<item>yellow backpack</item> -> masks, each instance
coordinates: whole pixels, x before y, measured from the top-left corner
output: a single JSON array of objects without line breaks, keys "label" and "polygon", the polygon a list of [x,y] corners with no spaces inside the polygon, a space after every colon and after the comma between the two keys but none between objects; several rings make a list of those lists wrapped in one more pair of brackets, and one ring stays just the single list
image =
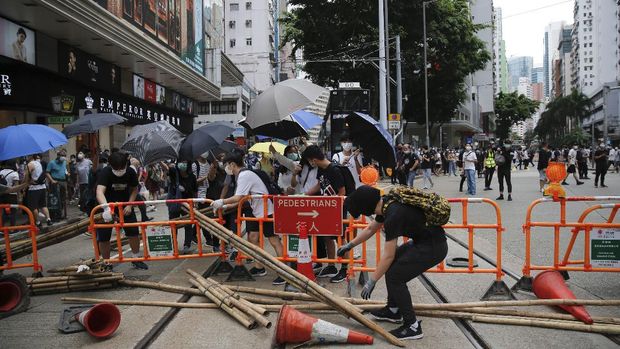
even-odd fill
[{"label": "yellow backpack", "polygon": [[407,205],[419,208],[424,212],[427,226],[440,226],[448,224],[451,212],[451,208],[447,199],[435,193],[427,192],[414,188],[403,186],[399,186],[392,189],[388,194],[383,197],[383,206],[382,211],[385,212],[389,205],[396,202]]}]

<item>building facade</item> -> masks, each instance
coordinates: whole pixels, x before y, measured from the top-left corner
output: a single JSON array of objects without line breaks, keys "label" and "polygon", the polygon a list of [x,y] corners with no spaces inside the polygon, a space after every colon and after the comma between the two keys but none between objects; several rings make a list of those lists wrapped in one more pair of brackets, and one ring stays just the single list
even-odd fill
[{"label": "building facade", "polygon": [[550,97],[553,84],[553,63],[558,57],[557,49],[558,45],[559,36],[561,33],[562,29],[565,24],[564,21],[559,21],[550,23],[546,26],[543,40],[544,50],[543,64],[544,74],[545,93],[545,97]]},{"label": "building facade", "polygon": [[510,92],[517,91],[519,85],[519,79],[523,77],[531,80],[533,65],[533,57],[529,56],[518,56],[516,57],[512,57],[508,60],[509,88]]}]

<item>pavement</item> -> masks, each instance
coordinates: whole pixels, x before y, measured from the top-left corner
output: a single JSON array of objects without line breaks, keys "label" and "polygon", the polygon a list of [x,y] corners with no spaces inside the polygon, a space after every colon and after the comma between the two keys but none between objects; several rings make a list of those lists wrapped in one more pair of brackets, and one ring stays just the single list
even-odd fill
[{"label": "pavement", "polygon": [[[30,308],[25,312],[0,320],[0,348],[73,348],[77,347],[118,348],[134,348],[145,339],[150,339],[146,347],[159,348],[267,348],[271,346],[277,314],[273,313],[268,316],[275,323],[271,329],[260,328],[249,331],[243,328],[219,310],[181,309],[165,327],[154,336],[149,335],[152,328],[169,312],[169,308],[129,306],[120,306],[122,317],[121,326],[114,336],[104,341],[93,340],[86,333],[60,334],[56,328],[61,310],[68,306],[59,300],[63,295],[32,296]],[[602,335],[579,332],[515,326],[482,324],[474,322],[473,326],[490,348],[618,348],[617,344]],[[528,205],[542,195],[538,190],[538,175],[535,169],[512,172],[514,202],[498,201],[502,211],[502,221],[506,229],[502,238],[502,255],[504,267],[520,276],[524,258],[524,238],[522,227]],[[126,277],[190,287],[185,269],[191,268],[199,272],[206,271],[213,258],[148,263],[150,270],[137,270],[124,263],[114,269],[124,272]],[[445,274],[425,273],[450,302],[478,301],[495,278],[489,274]],[[423,321],[424,339],[407,342],[408,348],[463,348],[474,347],[452,320],[420,317]],[[571,272],[568,284],[578,298],[599,299],[617,299],[620,286],[620,275],[616,273],[593,273]],[[62,243],[41,250],[39,259],[45,270],[74,263],[78,260],[93,257],[92,240],[85,236],[79,236]],[[117,299],[177,301],[181,295],[146,289],[123,287],[99,291],[73,292],[68,296]],[[593,179],[577,187],[572,179],[566,189],[569,196],[620,195],[620,175],[610,172],[607,176],[607,188],[593,188]],[[538,263],[552,261],[553,235],[549,230],[541,230],[534,233],[532,259]],[[496,256],[496,235],[494,231],[485,230],[474,233],[474,248],[488,256]],[[447,197],[465,197],[458,190],[460,177],[436,177],[434,190]],[[417,278],[408,284],[414,303],[435,303],[434,298]],[[469,208],[469,221],[482,223],[494,220],[494,213],[481,203]],[[312,315],[352,329],[368,333],[361,325],[340,315],[320,313]],[[538,207],[532,219],[549,221],[559,218],[557,205],[546,204]],[[267,276],[252,282],[236,282],[253,287],[281,289],[270,284],[276,274],[270,270]],[[592,315],[620,317],[620,307],[587,307]],[[477,180],[478,191],[476,196],[494,199],[498,196],[496,176],[491,184],[495,191],[482,191],[484,179]],[[467,250],[450,240],[448,257],[467,257]],[[567,219],[576,219],[588,203],[572,203],[569,207]],[[346,283],[329,284],[325,287],[340,295],[346,296]],[[380,280],[373,294],[373,299],[384,299],[386,295],[385,284]],[[450,234],[467,243],[467,232],[454,229]],[[393,347],[376,335],[373,347],[382,348]],[[158,221],[166,218],[166,207],[160,207],[153,215]],[[573,253],[573,257],[583,254],[583,240],[579,238]],[[370,261],[374,261],[375,245],[372,238],[367,247]],[[514,295],[519,299],[535,299],[531,293],[518,292]],[[452,222],[461,220],[461,212],[453,206]],[[515,284],[515,279],[505,275],[504,279],[509,288]],[[560,246],[566,246],[568,231],[563,231]],[[548,307],[533,307],[532,311],[555,311]],[[29,276],[32,271],[19,268],[18,273]],[[479,268],[491,267],[478,258]],[[203,302],[201,297],[192,297],[189,302]],[[387,181],[379,184],[387,190],[391,186]],[[605,217],[597,214],[591,219],[602,221]],[[380,323],[390,330],[397,325]],[[420,187],[422,183],[420,178],[414,185]],[[223,282],[226,275],[215,277]],[[343,349],[353,346],[340,345]]]}]

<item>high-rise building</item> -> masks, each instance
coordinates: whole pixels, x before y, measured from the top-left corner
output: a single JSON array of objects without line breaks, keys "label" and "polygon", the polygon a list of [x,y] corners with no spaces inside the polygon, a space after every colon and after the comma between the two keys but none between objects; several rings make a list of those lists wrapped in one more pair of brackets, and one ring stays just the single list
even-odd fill
[{"label": "high-rise building", "polygon": [[552,69],[554,60],[558,58],[557,53],[558,42],[560,33],[564,25],[564,21],[559,21],[550,23],[546,26],[543,40],[544,52],[543,62],[545,90],[545,97],[549,97],[553,82],[553,73]]},{"label": "high-rise building", "polygon": [[505,93],[509,93],[508,68],[506,56],[506,48],[505,41],[501,39],[500,46],[500,91]]},{"label": "high-rise building", "polygon": [[525,77],[519,77],[519,82],[517,87],[517,91],[519,95],[524,95],[527,97],[531,99],[533,98],[532,85],[531,81],[529,78]]},{"label": "high-rise building", "polygon": [[520,78],[524,77],[530,80],[532,75],[533,61],[533,57],[529,56],[519,56],[515,57],[511,57],[508,61],[509,86],[510,92],[516,91],[519,85]]},{"label": "high-rise building", "polygon": [[557,49],[557,58],[554,62],[553,69],[553,82],[551,94],[551,98],[557,98],[557,97],[569,94],[572,88],[571,73],[572,31],[572,25],[564,25],[561,32]]},{"label": "high-rise building", "polygon": [[502,28],[502,9],[498,7],[494,7],[494,16],[493,20],[494,26],[493,38],[494,82],[494,91],[496,95],[500,92],[508,92],[507,71],[507,65],[505,47],[505,43],[503,39]]},{"label": "high-rise building", "polygon": [[534,67],[536,68],[532,68],[532,71],[530,79],[532,84],[537,83],[543,83],[543,87],[545,84],[545,80],[544,67]]},{"label": "high-rise building", "polygon": [[543,102],[545,98],[544,95],[544,83],[542,82],[539,82],[531,84],[532,97],[530,98],[536,101]]}]

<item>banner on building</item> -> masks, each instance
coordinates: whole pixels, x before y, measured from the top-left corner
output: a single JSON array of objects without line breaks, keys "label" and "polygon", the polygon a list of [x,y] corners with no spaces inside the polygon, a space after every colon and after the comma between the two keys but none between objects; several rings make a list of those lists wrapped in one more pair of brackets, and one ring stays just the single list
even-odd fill
[{"label": "banner on building", "polygon": [[35,32],[21,25],[19,25],[1,17],[0,18],[0,55],[2,55],[16,60],[34,65],[36,62],[35,42],[36,42]]}]

